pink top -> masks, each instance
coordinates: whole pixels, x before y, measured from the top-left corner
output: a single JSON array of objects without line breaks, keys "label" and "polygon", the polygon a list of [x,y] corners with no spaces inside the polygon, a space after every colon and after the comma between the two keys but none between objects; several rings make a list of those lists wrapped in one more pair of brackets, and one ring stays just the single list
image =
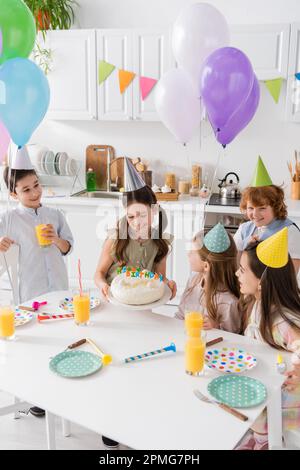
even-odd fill
[{"label": "pink top", "polygon": [[[215,304],[216,302],[218,316],[220,322],[218,328],[227,331],[235,333],[240,333],[241,327],[241,315],[238,309],[238,299],[231,293],[227,291],[224,292],[220,291],[216,294]],[[201,310],[207,317],[208,314],[205,303],[205,293],[200,283],[201,279],[200,275],[198,273],[191,276],[187,284],[181,299],[178,312],[176,313],[175,317],[183,320],[185,317],[185,311],[192,310]]]}]

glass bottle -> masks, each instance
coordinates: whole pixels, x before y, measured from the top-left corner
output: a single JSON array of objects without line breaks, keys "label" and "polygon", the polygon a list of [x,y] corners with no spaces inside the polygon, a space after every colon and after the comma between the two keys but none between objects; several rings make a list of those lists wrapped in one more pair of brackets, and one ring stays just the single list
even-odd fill
[{"label": "glass bottle", "polygon": [[96,191],[96,174],[92,168],[89,168],[86,175],[86,181],[87,191]]}]

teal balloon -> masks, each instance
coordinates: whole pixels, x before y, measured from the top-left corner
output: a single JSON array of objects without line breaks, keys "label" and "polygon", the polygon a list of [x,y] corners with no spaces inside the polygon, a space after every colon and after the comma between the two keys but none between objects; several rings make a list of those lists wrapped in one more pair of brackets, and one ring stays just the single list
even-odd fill
[{"label": "teal balloon", "polygon": [[28,142],[32,134],[43,119],[48,109],[50,98],[50,91],[48,81],[41,69],[33,62],[27,59],[18,58],[7,60],[0,68],[0,118],[5,126],[16,145],[22,146]]},{"label": "teal balloon", "polygon": [[36,27],[34,18],[31,11],[25,3],[21,0],[0,0],[0,27],[2,38],[2,50],[0,50],[0,65],[4,63],[6,60],[17,57],[23,57],[25,58],[29,56],[34,46],[36,34]]}]

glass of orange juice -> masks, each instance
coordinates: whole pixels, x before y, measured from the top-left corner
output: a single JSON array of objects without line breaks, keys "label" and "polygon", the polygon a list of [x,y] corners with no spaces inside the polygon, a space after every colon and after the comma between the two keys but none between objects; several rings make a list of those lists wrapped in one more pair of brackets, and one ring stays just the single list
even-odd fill
[{"label": "glass of orange juice", "polygon": [[0,339],[9,340],[11,340],[15,338],[15,315],[13,307],[9,306],[0,306]]},{"label": "glass of orange juice", "polygon": [[81,292],[78,290],[74,292],[73,293],[73,299],[74,319],[76,324],[82,326],[88,325],[90,320],[90,293],[88,289],[86,289]]},{"label": "glass of orange juice", "polygon": [[204,371],[205,357],[205,350],[206,346],[205,341],[205,332],[201,331],[198,337],[193,336],[188,338],[186,343],[185,350],[185,367],[186,373],[190,375],[197,376],[203,375]]},{"label": "glass of orange juice", "polygon": [[51,240],[49,240],[43,236],[43,228],[44,230],[47,226],[48,225],[43,223],[36,226],[35,227],[36,236],[40,247],[46,247],[52,244]]},{"label": "glass of orange juice", "polygon": [[203,327],[203,316],[202,312],[189,310],[185,312],[185,326],[186,334],[191,337],[198,337]]}]

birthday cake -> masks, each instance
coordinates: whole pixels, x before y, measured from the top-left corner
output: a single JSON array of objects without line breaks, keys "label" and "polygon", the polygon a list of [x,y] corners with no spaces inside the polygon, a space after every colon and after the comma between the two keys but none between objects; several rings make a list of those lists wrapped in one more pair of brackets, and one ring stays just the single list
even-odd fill
[{"label": "birthday cake", "polygon": [[145,270],[141,270],[138,268],[123,267],[118,269],[118,275],[113,280],[111,286],[111,292],[115,299],[122,303],[129,305],[143,305],[152,303],[162,298],[165,290],[162,275]]}]

